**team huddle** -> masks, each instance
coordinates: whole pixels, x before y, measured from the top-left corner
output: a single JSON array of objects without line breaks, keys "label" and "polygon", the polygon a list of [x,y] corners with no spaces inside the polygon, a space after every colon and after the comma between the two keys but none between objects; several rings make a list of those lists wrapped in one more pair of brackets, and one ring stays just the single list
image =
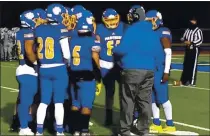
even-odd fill
[{"label": "team huddle", "polygon": [[[64,135],[64,132],[72,133],[74,135],[90,135],[89,128],[91,114],[95,96],[100,95],[103,83],[106,91],[105,106],[105,125],[109,126],[113,124],[113,107],[115,88],[115,81],[120,82],[121,63],[113,53],[113,49],[119,45],[127,28],[141,19],[142,15],[139,11],[144,10],[145,21],[151,22],[151,28],[159,35],[162,45],[162,49],[160,52],[160,57],[157,61],[157,70],[155,71],[154,88],[152,99],[153,122],[150,128],[150,133],[159,133],[176,131],[172,118],[172,107],[168,97],[168,77],[171,61],[171,46],[172,38],[170,30],[163,26],[162,16],[160,12],[152,10],[145,13],[144,8],[136,4],[130,9],[127,15],[129,25],[120,21],[120,15],[113,9],[109,8],[104,11],[102,17],[102,24],[96,24],[93,14],[80,5],[77,5],[71,8],[58,4],[51,4],[45,10],[41,9],[30,10],[23,12],[20,16],[21,28],[16,34],[16,43],[18,50],[19,65],[16,71],[16,75],[20,90],[17,105],[17,113],[20,123],[20,128],[19,135],[43,135],[45,118],[47,115],[47,108],[53,103],[54,109],[50,114],[54,115],[55,121],[52,119],[55,124],[55,131],[57,135]],[[160,120],[160,104],[163,107],[166,118],[166,126],[162,128]],[[134,127],[139,117],[139,111],[137,106],[134,112]],[[35,120],[36,125],[36,129],[33,133],[30,122]],[[38,106],[34,118],[33,115],[34,105]]]}]

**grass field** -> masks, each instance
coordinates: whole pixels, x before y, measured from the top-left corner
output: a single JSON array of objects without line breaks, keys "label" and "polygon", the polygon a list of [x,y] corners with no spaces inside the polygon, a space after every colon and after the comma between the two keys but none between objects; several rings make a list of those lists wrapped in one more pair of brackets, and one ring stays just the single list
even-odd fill
[{"label": "grass field", "polygon": [[[198,72],[198,78],[196,87],[172,87],[170,84],[169,89],[170,99],[173,106],[173,117],[177,130],[184,131],[188,131],[195,132],[201,135],[210,135],[210,126],[209,122],[210,118],[210,93],[209,85],[210,81],[210,73],[204,72]],[[17,65],[17,62],[1,62],[1,135],[18,135],[15,133],[9,133],[8,130],[11,119],[13,113],[14,105],[18,92],[18,85],[16,81],[15,74],[15,69]],[[111,135],[113,130],[117,130],[117,127],[110,128],[106,128],[103,126],[104,120],[104,108],[105,94],[104,89],[100,96],[96,97],[92,117],[91,119],[94,124],[91,129],[95,134],[100,135]],[[114,114],[114,119],[117,124],[119,117],[119,98],[116,91],[115,95]],[[170,83],[171,85],[174,79],[180,79],[181,71],[177,70],[173,70],[170,79]],[[199,56],[199,63],[210,64],[209,55]],[[173,62],[179,63],[183,63],[183,55],[173,56]],[[164,118],[163,113],[161,115],[162,120]],[[116,83],[116,90],[118,87]],[[163,112],[161,109],[161,113]]]}]

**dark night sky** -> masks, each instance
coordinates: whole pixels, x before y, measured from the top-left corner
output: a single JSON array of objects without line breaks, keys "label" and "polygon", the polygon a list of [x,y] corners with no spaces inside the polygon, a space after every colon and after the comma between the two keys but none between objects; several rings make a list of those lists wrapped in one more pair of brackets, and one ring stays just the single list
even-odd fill
[{"label": "dark night sky", "polygon": [[[100,22],[102,13],[106,8],[114,8],[121,16],[123,21],[125,21],[126,17],[126,15],[130,7],[135,4],[139,4],[143,6],[144,7],[146,11],[152,9],[156,9],[160,11],[162,13],[165,25],[172,29],[185,28],[187,27],[188,21],[191,17],[195,16],[198,20],[200,28],[210,28],[210,2],[178,2],[180,1],[174,2],[156,2],[158,1],[152,2],[141,2],[143,1],[136,2],[138,1],[132,2],[133,1],[125,2],[113,2],[109,1],[105,2],[93,2],[95,1],[90,2],[84,1],[85,2],[80,1],[76,2],[76,1],[63,2],[59,1],[59,3],[64,4],[62,5],[72,7],[73,5],[80,4],[84,6],[87,9],[93,12],[93,13],[96,18],[96,20]],[[51,2],[45,1],[36,1],[28,2],[24,1],[20,2],[13,2],[9,1],[11,2],[0,2],[0,11],[1,17],[0,15],[1,26],[12,27],[19,26],[19,16],[23,11],[37,8],[41,8],[45,9],[49,4],[54,3],[55,3],[55,1]]]}]

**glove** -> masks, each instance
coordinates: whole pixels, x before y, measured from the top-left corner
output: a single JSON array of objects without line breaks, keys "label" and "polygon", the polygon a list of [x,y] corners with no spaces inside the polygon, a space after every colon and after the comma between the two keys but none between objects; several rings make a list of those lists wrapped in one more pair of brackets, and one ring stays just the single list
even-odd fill
[{"label": "glove", "polygon": [[102,83],[101,82],[97,82],[96,85],[96,96],[99,96],[101,92],[102,88]]}]

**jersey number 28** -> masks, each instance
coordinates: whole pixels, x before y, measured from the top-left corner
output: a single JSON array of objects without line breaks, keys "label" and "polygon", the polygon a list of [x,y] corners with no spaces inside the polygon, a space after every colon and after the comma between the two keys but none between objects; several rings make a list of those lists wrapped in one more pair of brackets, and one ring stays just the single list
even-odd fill
[{"label": "jersey number 28", "polygon": [[[39,44],[37,51],[38,53],[38,57],[39,59],[43,59],[44,56],[46,59],[53,59],[54,57],[54,39],[51,37],[47,37],[44,42],[43,44],[43,39],[40,37],[39,36],[37,40]],[[44,46],[45,50],[44,55],[42,52]]]}]

